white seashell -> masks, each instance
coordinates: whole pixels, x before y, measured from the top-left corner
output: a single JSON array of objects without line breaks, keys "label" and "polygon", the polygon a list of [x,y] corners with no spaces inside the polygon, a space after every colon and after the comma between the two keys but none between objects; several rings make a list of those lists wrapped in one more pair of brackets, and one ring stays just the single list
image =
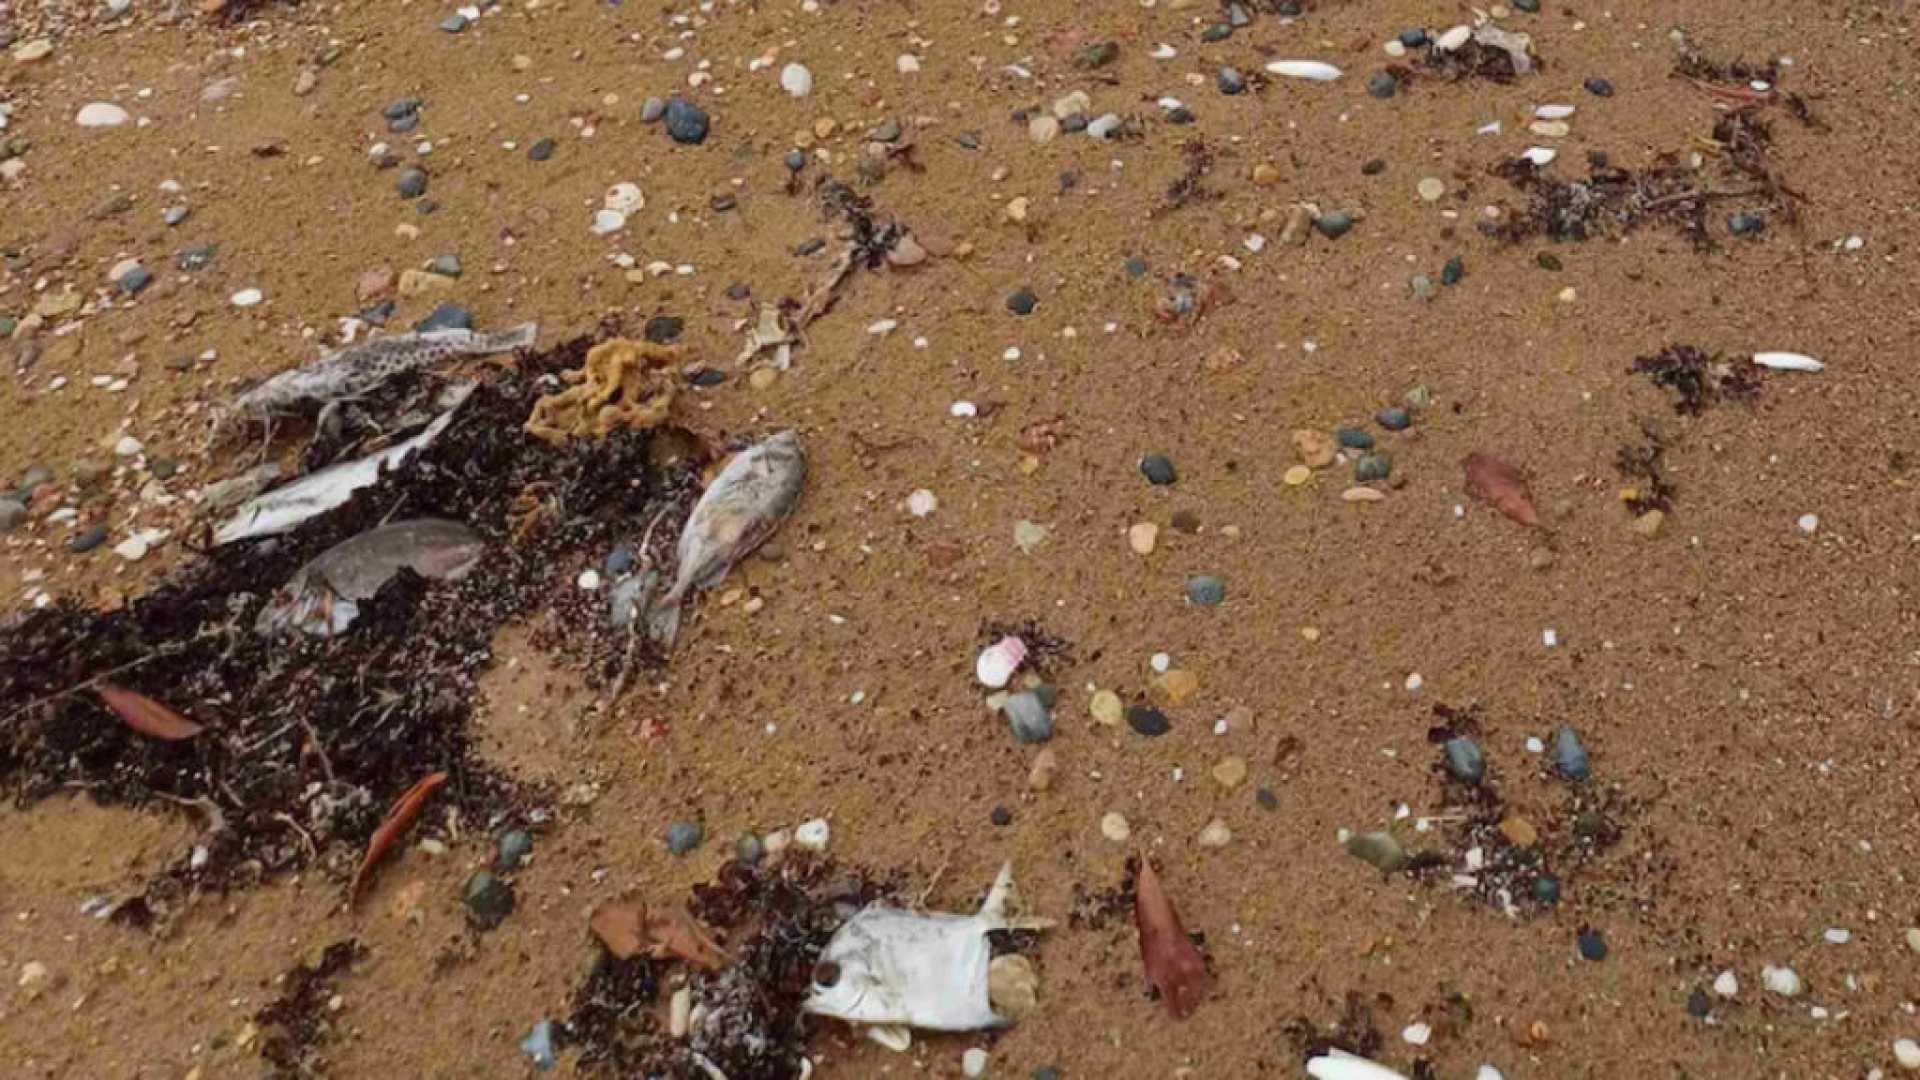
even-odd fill
[{"label": "white seashell", "polygon": [[1567,136],[1570,132],[1570,126],[1563,121],[1553,120],[1536,120],[1529,124],[1529,131],[1541,137],[1560,138]]},{"label": "white seashell", "polygon": [[612,186],[605,195],[603,206],[607,209],[623,214],[629,214],[644,208],[645,202],[644,196],[640,188],[632,182],[623,181]]},{"label": "white seashell", "polygon": [[1435,48],[1443,52],[1451,52],[1457,50],[1466,44],[1472,38],[1472,28],[1462,23],[1450,29],[1435,40]]},{"label": "white seashell", "polygon": [[1802,980],[1791,967],[1777,967],[1769,965],[1763,968],[1763,982],[1768,990],[1778,995],[1788,997],[1798,996],[1803,988]]},{"label": "white seashell", "polygon": [[1340,69],[1329,64],[1317,61],[1297,60],[1281,60],[1266,64],[1266,71],[1273,74],[1314,81],[1332,81],[1341,77],[1342,73]]},{"label": "white seashell", "polygon": [[1573,115],[1576,110],[1576,106],[1560,104],[1545,104],[1537,107],[1534,114],[1536,118],[1544,120],[1563,120]]},{"label": "white seashell", "polygon": [[1756,352],[1751,359],[1755,364],[1772,369],[1811,372],[1818,372],[1824,370],[1824,364],[1813,357],[1798,353],[1779,351]]},{"label": "white seashell", "polygon": [[626,215],[619,211],[611,209],[601,209],[595,213],[590,229],[595,235],[608,235],[624,228],[626,224]]},{"label": "white seashell", "polygon": [[1537,167],[1543,167],[1557,158],[1557,150],[1549,147],[1534,146],[1527,149],[1521,156]]},{"label": "white seashell", "polygon": [[1177,52],[1172,46],[1162,43],[1156,45],[1150,54],[1154,59],[1161,60],[1169,60],[1177,56]]},{"label": "white seashell", "polygon": [[983,650],[976,661],[976,677],[981,684],[993,690],[1005,687],[1024,662],[1027,655],[1027,648],[1023,640],[1014,636],[1006,636]]},{"label": "white seashell", "polygon": [[793,97],[806,97],[813,87],[813,77],[809,69],[798,63],[789,63],[783,69],[780,76],[781,86]]},{"label": "white seashell", "polygon": [[76,115],[76,122],[80,127],[93,128],[116,127],[126,124],[131,118],[128,112],[119,106],[108,102],[92,102],[82,107]]},{"label": "white seashell", "polygon": [[1330,1049],[1327,1054],[1310,1059],[1306,1064],[1307,1074],[1317,1080],[1408,1080],[1403,1075],[1377,1063],[1337,1049]]}]

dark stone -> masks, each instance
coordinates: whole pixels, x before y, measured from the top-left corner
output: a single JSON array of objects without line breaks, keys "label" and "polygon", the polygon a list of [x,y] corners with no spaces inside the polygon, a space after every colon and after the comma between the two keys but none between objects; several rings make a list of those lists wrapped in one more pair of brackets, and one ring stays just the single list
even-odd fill
[{"label": "dark stone", "polygon": [[1386,163],[1383,159],[1373,158],[1362,164],[1361,171],[1363,175],[1372,176],[1381,174],[1386,169]]},{"label": "dark stone", "polygon": [[1073,53],[1073,65],[1083,69],[1093,69],[1102,67],[1110,63],[1119,56],[1119,46],[1113,42],[1098,42],[1082,46]]},{"label": "dark stone", "polygon": [[980,136],[973,132],[964,132],[956,137],[956,143],[966,149],[977,150],[981,144]]},{"label": "dark stone", "polygon": [[69,538],[68,545],[70,551],[83,554],[95,550],[104,543],[108,535],[108,526],[103,523],[89,527]]},{"label": "dark stone", "polygon": [[743,282],[735,282],[726,289],[725,294],[728,299],[736,301],[745,301],[751,298],[751,287]]},{"label": "dark stone", "polygon": [[643,335],[646,341],[657,344],[668,344],[679,338],[683,332],[684,320],[679,317],[665,314],[651,317],[644,326]]},{"label": "dark stone", "polygon": [[1539,268],[1552,272],[1557,272],[1563,270],[1563,264],[1558,257],[1550,253],[1542,252],[1536,256],[1536,263]]},{"label": "dark stone", "polygon": [[155,478],[163,481],[171,478],[179,472],[181,467],[180,462],[175,459],[164,457],[158,457],[151,460],[149,464],[149,470]]},{"label": "dark stone", "polygon": [[1392,465],[1391,456],[1384,452],[1372,452],[1364,455],[1357,460],[1354,471],[1355,480],[1362,484],[1383,481],[1390,475]]},{"label": "dark stone", "polygon": [[1367,92],[1372,96],[1378,99],[1390,99],[1396,94],[1399,83],[1398,78],[1390,71],[1381,70],[1374,73],[1368,78],[1366,85]]},{"label": "dark stone", "polygon": [[1583,86],[1590,93],[1600,97],[1611,97],[1614,93],[1614,85],[1608,80],[1601,77],[1590,77],[1584,81]]},{"label": "dark stone", "polygon": [[1688,1013],[1697,1019],[1704,1019],[1708,1017],[1711,1011],[1711,1001],[1707,993],[1703,989],[1695,988],[1689,995],[1685,1006]]},{"label": "dark stone", "polygon": [[470,25],[468,19],[463,15],[456,12],[441,20],[438,25],[441,30],[450,34],[456,34],[464,31]]},{"label": "dark stone", "polygon": [[492,873],[484,870],[471,875],[463,889],[462,900],[474,922],[483,928],[493,928],[511,914],[515,906],[515,898],[511,887]]},{"label": "dark stone", "polygon": [[1184,106],[1180,106],[1168,111],[1167,116],[1168,121],[1176,125],[1190,125],[1196,121],[1196,115]]},{"label": "dark stone", "polygon": [[417,98],[408,98],[395,101],[384,108],[383,115],[386,119],[391,120],[417,113],[424,104],[424,100]]},{"label": "dark stone", "polygon": [[447,254],[433,257],[427,268],[433,273],[450,278],[459,278],[463,272],[462,264],[456,255]]},{"label": "dark stone", "polygon": [[711,367],[702,367],[688,376],[689,382],[696,387],[709,388],[724,384],[727,378],[726,373],[720,369]]},{"label": "dark stone", "polygon": [[1409,49],[1422,47],[1428,43],[1428,35],[1424,28],[1412,28],[1399,31],[1398,40],[1403,46]]},{"label": "dark stone", "polygon": [[1335,433],[1336,440],[1340,446],[1351,449],[1369,450],[1373,448],[1375,444],[1374,436],[1357,428],[1343,426],[1336,428]]},{"label": "dark stone", "polygon": [[1458,283],[1464,278],[1464,262],[1462,257],[1457,255],[1448,259],[1442,270],[1441,279],[1442,284],[1450,286]]},{"label": "dark stone", "polygon": [[805,168],[807,157],[801,150],[795,149],[789,151],[784,160],[787,168],[793,172],[798,172]]},{"label": "dark stone", "polygon": [[1604,960],[1608,954],[1608,948],[1600,931],[1584,926],[1577,932],[1577,945],[1580,955],[1589,961],[1598,962]]},{"label": "dark stone", "polygon": [[669,826],[665,834],[665,843],[668,850],[675,855],[684,855],[695,849],[703,839],[704,829],[698,822],[678,822]]},{"label": "dark stone", "polygon": [[510,872],[518,868],[532,852],[534,845],[532,835],[524,830],[515,829],[503,833],[497,843],[495,862],[496,867],[503,872]]},{"label": "dark stone", "polygon": [[1243,76],[1236,69],[1229,67],[1221,67],[1217,73],[1216,80],[1219,91],[1226,95],[1237,95],[1245,91],[1247,85]]},{"label": "dark stone", "polygon": [[417,113],[408,113],[408,114],[388,120],[388,129],[390,133],[399,134],[405,134],[413,132],[419,125],[421,116]]},{"label": "dark stone", "polygon": [[674,141],[684,144],[697,145],[704,141],[710,129],[710,119],[702,109],[683,98],[676,97],[668,102],[664,115],[666,129]]},{"label": "dark stone", "polygon": [[1376,422],[1383,428],[1390,431],[1403,431],[1412,424],[1412,416],[1406,409],[1399,407],[1389,407],[1381,410],[1375,415]]},{"label": "dark stone", "polygon": [[471,312],[457,304],[450,302],[446,302],[439,305],[424,318],[414,325],[414,331],[419,332],[441,329],[472,329],[474,322]]},{"label": "dark stone", "polygon": [[1216,23],[1208,26],[1200,35],[1202,43],[1215,43],[1226,40],[1232,35],[1233,28],[1225,23]]},{"label": "dark stone", "polygon": [[1350,231],[1353,225],[1353,218],[1348,212],[1336,211],[1318,216],[1314,222],[1315,228],[1329,239],[1337,239]]},{"label": "dark stone", "polygon": [[754,865],[760,862],[765,853],[764,843],[758,835],[751,833],[745,833],[736,842],[736,856],[741,863],[748,865]]},{"label": "dark stone", "polygon": [[1256,790],[1255,796],[1257,804],[1268,811],[1273,811],[1279,809],[1279,801],[1276,793],[1270,788],[1262,787]]},{"label": "dark stone", "polygon": [[1168,717],[1156,708],[1143,704],[1135,704],[1127,709],[1126,716],[1130,728],[1138,734],[1149,738],[1165,735],[1171,730],[1172,724]]},{"label": "dark stone", "polygon": [[1045,742],[1052,737],[1054,725],[1048,702],[1036,691],[1021,691],[1008,696],[1001,708],[1017,741],[1026,744]]},{"label": "dark stone", "polygon": [[396,190],[401,197],[410,199],[417,198],[425,194],[428,184],[428,174],[415,166],[401,172],[396,181]]},{"label": "dark stone", "polygon": [[356,317],[376,327],[384,327],[397,309],[397,303],[393,300],[386,300],[359,312]]},{"label": "dark stone", "polygon": [[1173,463],[1167,456],[1159,454],[1145,455],[1140,461],[1139,468],[1143,476],[1154,486],[1165,486],[1174,484],[1178,477]]},{"label": "dark stone", "polygon": [[612,548],[603,561],[603,570],[607,575],[615,577],[624,574],[636,564],[636,556],[632,549],[624,544]]},{"label": "dark stone", "polygon": [[1562,725],[1556,729],[1552,757],[1553,765],[1556,772],[1565,778],[1576,781],[1585,781],[1591,777],[1590,757],[1575,732],[1570,726]]},{"label": "dark stone", "polygon": [[1549,874],[1541,874],[1532,881],[1531,892],[1534,899],[1543,905],[1552,906],[1557,904],[1561,895],[1561,888],[1557,878]]},{"label": "dark stone", "polygon": [[1124,265],[1126,271],[1130,277],[1137,278],[1144,276],[1149,268],[1148,264],[1145,259],[1136,258],[1127,259]]},{"label": "dark stone", "polygon": [[1014,291],[1008,297],[1006,303],[1008,310],[1014,314],[1023,316],[1031,314],[1035,307],[1037,302],[1032,290],[1024,287]]},{"label": "dark stone", "polygon": [[1013,817],[1012,811],[1003,806],[995,806],[990,813],[990,819],[996,827],[1006,827],[1012,823]]},{"label": "dark stone", "polygon": [[1538,13],[1541,8],[1540,0],[1513,0],[1513,7],[1519,11],[1529,13]]},{"label": "dark stone", "polygon": [[1763,231],[1766,225],[1765,218],[1757,213],[1735,213],[1728,218],[1729,230],[1735,235],[1757,235]]},{"label": "dark stone", "polygon": [[528,155],[531,160],[541,162],[549,160],[555,151],[557,143],[551,138],[541,138],[533,143],[529,148]]},{"label": "dark stone", "polygon": [[1084,112],[1075,112],[1061,120],[1062,132],[1067,133],[1078,133],[1084,131],[1089,123],[1089,117]]},{"label": "dark stone", "polygon": [[890,118],[877,127],[873,133],[873,139],[880,142],[891,143],[898,141],[902,134],[902,126],[898,120]]}]

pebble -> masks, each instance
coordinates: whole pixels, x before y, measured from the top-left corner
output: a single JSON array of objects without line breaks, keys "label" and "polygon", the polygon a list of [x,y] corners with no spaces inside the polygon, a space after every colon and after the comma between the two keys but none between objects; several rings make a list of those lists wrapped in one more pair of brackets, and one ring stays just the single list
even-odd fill
[{"label": "pebble", "polygon": [[1442,270],[1441,283],[1448,286],[1455,285],[1464,278],[1464,262],[1462,257],[1456,255],[1448,259]]},{"label": "pebble", "polygon": [[1211,771],[1212,778],[1224,789],[1233,790],[1246,780],[1248,773],[1248,766],[1244,757],[1230,756],[1218,761]]},{"label": "pebble", "polygon": [[1316,216],[1313,221],[1313,227],[1328,239],[1337,239],[1350,231],[1353,225],[1353,216],[1343,211],[1337,211]]},{"label": "pebble", "polygon": [[1589,755],[1573,729],[1567,725],[1561,725],[1556,730],[1554,740],[1553,763],[1555,770],[1562,776],[1575,781],[1585,781],[1591,776]]},{"label": "pebble", "polygon": [[990,812],[990,821],[997,827],[1005,827],[1011,824],[1013,819],[1012,811],[1004,806],[995,806]]},{"label": "pebble", "polygon": [[1512,846],[1523,849],[1535,846],[1539,839],[1538,831],[1529,821],[1522,817],[1511,815],[1502,819],[1499,825],[1499,830]]},{"label": "pebble", "polygon": [[1387,407],[1376,413],[1375,420],[1384,429],[1397,432],[1404,430],[1412,424],[1412,417],[1408,410],[1400,407]]},{"label": "pebble", "polygon": [[115,283],[120,290],[129,295],[136,295],[152,284],[153,276],[151,272],[140,266],[134,265],[116,278]]},{"label": "pebble", "polygon": [[906,506],[910,514],[917,518],[927,517],[937,509],[938,503],[937,497],[929,490],[923,488],[916,490],[909,495],[906,501]]},{"label": "pebble", "polygon": [[1342,500],[1351,503],[1374,502],[1384,501],[1386,497],[1385,493],[1375,488],[1364,486],[1354,486],[1343,490],[1341,494]]},{"label": "pebble", "polygon": [[1256,791],[1255,799],[1258,805],[1269,811],[1277,810],[1279,806],[1279,801],[1276,793],[1270,788],[1262,787]]},{"label": "pebble", "polygon": [[1909,949],[1916,954],[1920,954],[1920,927],[1911,927],[1905,930],[1904,937]]},{"label": "pebble", "polygon": [[1736,973],[1729,969],[1721,972],[1715,979],[1712,985],[1713,991],[1719,996],[1730,999],[1736,997],[1739,991],[1739,981]]},{"label": "pebble", "polygon": [[704,141],[710,129],[710,119],[702,109],[683,98],[675,97],[666,106],[664,116],[666,129],[673,140],[683,144],[697,145]]},{"label": "pebble", "polygon": [[1096,722],[1106,726],[1117,726],[1124,717],[1125,710],[1120,698],[1114,691],[1102,689],[1094,693],[1089,703],[1090,714]]},{"label": "pebble", "polygon": [[1027,784],[1032,791],[1047,791],[1053,786],[1058,772],[1058,757],[1052,749],[1043,748],[1035,757],[1030,767]]},{"label": "pebble", "polygon": [[545,1071],[554,1067],[557,1061],[553,1040],[553,1025],[551,1021],[543,1019],[535,1024],[528,1035],[520,1042],[519,1048],[537,1070]]},{"label": "pebble", "polygon": [[1122,126],[1123,120],[1117,113],[1107,113],[1089,122],[1086,128],[1087,134],[1092,138],[1104,140],[1117,131]]},{"label": "pebble", "polygon": [[1028,520],[1023,519],[1015,523],[1013,535],[1014,544],[1024,552],[1030,554],[1048,540],[1050,533],[1045,527]]},{"label": "pebble", "polygon": [[1119,47],[1115,42],[1108,41],[1087,44],[1075,50],[1072,59],[1074,66],[1086,69],[1094,69],[1102,67],[1116,59],[1119,54]]},{"label": "pebble", "polygon": [[1204,848],[1223,848],[1231,842],[1232,834],[1229,826],[1221,818],[1213,818],[1197,836],[1197,843]]},{"label": "pebble", "polygon": [[1017,692],[1008,696],[1001,708],[1017,741],[1028,744],[1044,742],[1051,738],[1053,731],[1053,719],[1049,708],[1039,693],[1030,690]]},{"label": "pebble", "polygon": [[736,842],[735,849],[736,856],[742,864],[753,865],[759,863],[766,853],[765,845],[759,835],[749,832],[740,836]]},{"label": "pebble", "polygon": [[543,162],[549,160],[554,154],[556,147],[555,139],[542,137],[529,146],[528,155],[529,159],[536,162]]},{"label": "pebble", "polygon": [[1014,314],[1023,316],[1031,314],[1036,305],[1036,298],[1031,290],[1023,287],[1015,291],[1008,296],[1006,303],[1008,310]]},{"label": "pebble", "polygon": [[1519,11],[1527,13],[1538,13],[1541,7],[1541,0],[1513,0],[1513,7]]},{"label": "pebble", "polygon": [[469,310],[455,303],[447,302],[436,306],[426,317],[415,323],[413,328],[415,332],[423,332],[441,329],[472,329],[474,322],[473,315]]},{"label": "pebble", "polygon": [[175,265],[183,272],[193,272],[203,269],[211,264],[217,250],[212,244],[180,250],[176,257]]},{"label": "pebble", "polygon": [[504,872],[510,872],[518,868],[531,853],[533,849],[533,839],[530,833],[517,829],[504,832],[498,840],[495,861],[496,867]]},{"label": "pebble", "polygon": [[1443,749],[1446,770],[1456,779],[1469,784],[1479,785],[1485,774],[1485,761],[1483,752],[1473,740],[1464,736],[1457,736],[1446,741]]},{"label": "pebble", "polygon": [[1375,440],[1373,436],[1365,431],[1357,428],[1343,426],[1335,429],[1334,437],[1340,446],[1351,449],[1370,450],[1375,446]]},{"label": "pebble", "polygon": [[68,545],[70,551],[82,554],[95,550],[105,542],[109,532],[108,525],[101,523],[90,527],[69,538]]},{"label": "pebble", "polygon": [[643,123],[651,123],[659,121],[665,114],[667,107],[666,101],[658,97],[649,97],[644,102],[641,109],[640,117]]},{"label": "pebble", "polygon": [[1364,455],[1357,460],[1354,471],[1355,480],[1362,483],[1371,483],[1384,480],[1390,475],[1392,462],[1390,455],[1384,452],[1372,452]]},{"label": "pebble", "polygon": [[1589,77],[1583,83],[1584,88],[1593,95],[1604,98],[1614,96],[1614,85],[1608,80],[1601,77]]},{"label": "pebble", "polygon": [[1416,299],[1425,300],[1430,300],[1438,293],[1438,287],[1431,277],[1423,273],[1412,275],[1409,281],[1410,292]]},{"label": "pebble", "polygon": [[1159,528],[1154,522],[1138,522],[1129,527],[1127,534],[1128,544],[1131,550],[1136,554],[1143,556],[1149,555],[1155,550]]},{"label": "pebble", "polygon": [[401,197],[409,199],[418,198],[425,194],[428,184],[428,176],[425,171],[416,167],[409,167],[401,172],[396,179],[396,191]]},{"label": "pebble", "polygon": [[444,18],[438,25],[441,30],[450,34],[457,34],[463,32],[470,24],[466,16],[457,12]]},{"label": "pebble", "polygon": [[1166,486],[1174,484],[1177,479],[1177,473],[1172,462],[1167,456],[1159,454],[1149,454],[1140,460],[1139,469],[1148,482],[1156,486]]},{"label": "pebble", "polygon": [[474,873],[466,882],[462,892],[462,901],[476,922],[485,927],[494,926],[511,914],[515,905],[515,899],[510,886],[490,872],[482,870]]},{"label": "pebble", "polygon": [[1221,93],[1230,96],[1243,93],[1247,86],[1244,76],[1237,70],[1231,67],[1221,67],[1216,76],[1216,84]]},{"label": "pebble", "polygon": [[1557,904],[1561,896],[1561,885],[1553,875],[1543,873],[1536,877],[1531,884],[1531,892],[1535,900],[1542,905],[1552,906]]},{"label": "pebble", "polygon": [[1902,1038],[1893,1041],[1892,1049],[1895,1059],[1901,1068],[1907,1071],[1920,1071],[1920,1043],[1911,1038]]},{"label": "pebble", "polygon": [[1645,538],[1653,538],[1658,536],[1664,527],[1665,513],[1658,509],[1651,509],[1633,519],[1631,526],[1634,532]]},{"label": "pebble", "polygon": [[1289,486],[1302,486],[1312,478],[1312,469],[1303,464],[1297,464],[1288,468],[1283,475],[1283,482]]},{"label": "pebble", "polygon": [[1159,710],[1144,704],[1136,704],[1126,709],[1126,719],[1129,726],[1134,732],[1145,737],[1153,738],[1167,734],[1171,729],[1171,722],[1167,716]]},{"label": "pebble", "polygon": [[808,68],[798,63],[789,63],[783,67],[779,78],[780,84],[787,93],[796,98],[808,96],[813,88],[813,76]]},{"label": "pebble", "polygon": [[1755,213],[1737,213],[1730,216],[1728,220],[1729,229],[1735,235],[1757,235],[1765,229],[1765,219],[1762,215]]},{"label": "pebble", "polygon": [[427,269],[432,273],[438,274],[446,277],[457,278],[461,276],[463,268],[457,256],[447,254],[434,257],[429,263]]},{"label": "pebble", "polygon": [[1030,140],[1037,144],[1046,144],[1057,138],[1062,133],[1062,122],[1057,118],[1048,114],[1037,114],[1028,121],[1028,132]]},{"label": "pebble", "polygon": [[1589,961],[1598,962],[1604,960],[1608,953],[1608,948],[1600,931],[1590,928],[1581,928],[1577,934],[1577,947],[1581,956]]},{"label": "pebble", "polygon": [[980,1047],[971,1047],[964,1052],[961,1059],[963,1074],[970,1078],[978,1078],[985,1074],[988,1064],[988,1052]]},{"label": "pebble", "polygon": [[1407,854],[1404,848],[1392,834],[1384,831],[1375,831],[1351,836],[1342,844],[1348,854],[1363,861],[1385,873],[1392,873],[1406,862]]},{"label": "pebble", "polygon": [[184,222],[190,214],[189,208],[181,206],[174,206],[163,209],[162,214],[163,223],[170,227],[175,227]]},{"label": "pebble", "polygon": [[1704,1019],[1711,1014],[1711,1000],[1705,991],[1695,987],[1688,996],[1686,1007],[1688,1014],[1698,1019]]},{"label": "pebble", "polygon": [[1200,36],[1202,41],[1206,43],[1217,43],[1225,40],[1232,35],[1233,27],[1226,23],[1214,23],[1203,30]]},{"label": "pebble", "polygon": [[1803,988],[1803,983],[1796,971],[1790,967],[1766,965],[1763,969],[1763,984],[1769,992],[1785,997],[1794,997],[1799,995]]},{"label": "pebble", "polygon": [[667,848],[673,855],[684,855],[694,850],[702,841],[704,834],[703,826],[697,822],[684,821],[671,824],[665,832],[665,843]]},{"label": "pebble", "polygon": [[132,117],[123,107],[107,102],[92,102],[82,107],[76,115],[76,123],[83,128],[96,128],[117,127],[126,124]]},{"label": "pebble", "polygon": [[1391,72],[1383,70],[1374,73],[1367,79],[1366,88],[1369,95],[1378,99],[1390,99],[1396,94],[1400,80]]},{"label": "pebble", "polygon": [[1186,594],[1189,601],[1197,605],[1211,607],[1220,605],[1226,597],[1226,587],[1224,582],[1219,576],[1202,574],[1189,577],[1186,583]]},{"label": "pebble", "polygon": [[1303,464],[1314,469],[1322,468],[1332,463],[1337,453],[1337,445],[1334,439],[1322,431],[1304,429],[1294,431],[1291,436],[1292,445]]},{"label": "pebble", "polygon": [[793,836],[794,844],[804,850],[817,851],[825,850],[830,840],[831,831],[829,823],[825,819],[816,818],[808,821],[795,828]]},{"label": "pebble", "polygon": [[1446,191],[1446,183],[1438,177],[1425,177],[1420,180],[1416,187],[1417,193],[1421,199],[1429,202],[1436,201],[1443,197]]},{"label": "pebble", "polygon": [[1431,1039],[1432,1031],[1431,1026],[1425,1023],[1416,1022],[1405,1027],[1402,1032],[1403,1041],[1411,1045],[1420,1046],[1426,1046]]},{"label": "pebble", "polygon": [[1110,812],[1102,816],[1100,823],[1100,830],[1107,839],[1116,843],[1124,843],[1130,838],[1131,834],[1130,824],[1124,816],[1117,812]]}]

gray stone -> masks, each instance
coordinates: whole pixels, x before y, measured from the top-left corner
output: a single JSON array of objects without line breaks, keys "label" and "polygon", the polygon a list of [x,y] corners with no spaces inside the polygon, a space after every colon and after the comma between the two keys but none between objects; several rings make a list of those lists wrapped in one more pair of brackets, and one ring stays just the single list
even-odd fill
[{"label": "gray stone", "polygon": [[1472,739],[1462,736],[1457,736],[1445,742],[1444,749],[1445,765],[1448,773],[1457,779],[1469,784],[1479,785],[1485,774],[1485,761],[1483,752]]},{"label": "gray stone", "polygon": [[511,887],[492,873],[484,870],[475,873],[467,880],[462,893],[462,900],[474,921],[486,929],[496,926],[514,911],[515,900]]},{"label": "gray stone", "polygon": [[1203,574],[1189,577],[1186,583],[1186,594],[1190,602],[1202,606],[1212,607],[1222,604],[1226,596],[1226,584],[1219,576]]},{"label": "gray stone", "polygon": [[658,97],[649,97],[643,104],[641,111],[641,120],[646,123],[653,123],[659,121],[665,114],[667,107],[666,101]]},{"label": "gray stone", "polygon": [[674,141],[684,144],[697,145],[704,141],[710,129],[710,120],[705,111],[683,98],[676,97],[667,104],[664,116],[666,129]]},{"label": "gray stone", "polygon": [[401,197],[410,199],[417,198],[425,194],[428,186],[428,176],[425,171],[416,167],[410,167],[400,173],[396,181],[396,190]]},{"label": "gray stone", "polygon": [[99,548],[108,537],[109,529],[106,524],[102,523],[90,527],[72,536],[68,542],[69,550],[75,553],[84,554]]},{"label": "gray stone", "polygon": [[684,855],[694,850],[702,841],[704,834],[703,826],[697,822],[676,822],[668,827],[665,836],[666,847],[673,855]]},{"label": "gray stone", "polygon": [[1010,695],[1001,706],[1016,740],[1022,743],[1038,743],[1047,741],[1053,734],[1053,719],[1048,707],[1040,695],[1032,691],[1022,691]]},{"label": "gray stone", "polygon": [[0,498],[0,533],[10,532],[25,522],[28,516],[28,507],[23,503],[10,498]]},{"label": "gray stone", "polygon": [[502,834],[498,841],[495,863],[501,871],[512,871],[518,868],[532,852],[534,844],[531,834],[525,831],[515,829]]}]

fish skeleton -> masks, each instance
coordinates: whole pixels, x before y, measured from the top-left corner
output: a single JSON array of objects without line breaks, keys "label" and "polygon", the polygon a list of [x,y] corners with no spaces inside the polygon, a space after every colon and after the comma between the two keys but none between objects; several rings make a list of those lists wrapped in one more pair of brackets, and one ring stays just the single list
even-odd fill
[{"label": "fish skeleton", "polygon": [[429,367],[457,356],[485,356],[531,346],[537,336],[537,324],[527,323],[507,330],[489,333],[453,328],[386,336],[337,350],[314,362],[279,373],[233,400],[225,415],[228,421],[247,415],[267,415],[361,397],[396,376]]},{"label": "fish skeleton", "polygon": [[256,631],[269,636],[296,630],[325,638],[344,632],[359,615],[358,604],[372,598],[403,566],[433,580],[457,581],[476,565],[486,546],[485,538],[464,524],[444,519],[418,519],[381,525],[334,545],[304,565],[269,601],[256,619]]},{"label": "fish skeleton", "polygon": [[805,480],[807,462],[796,433],[786,429],[738,454],[720,471],[691,512],[680,536],[675,581],[649,612],[648,628],[651,639],[669,648],[677,637],[682,605],[691,593],[715,587],[738,561],[758,547],[780,527],[797,502]]}]

